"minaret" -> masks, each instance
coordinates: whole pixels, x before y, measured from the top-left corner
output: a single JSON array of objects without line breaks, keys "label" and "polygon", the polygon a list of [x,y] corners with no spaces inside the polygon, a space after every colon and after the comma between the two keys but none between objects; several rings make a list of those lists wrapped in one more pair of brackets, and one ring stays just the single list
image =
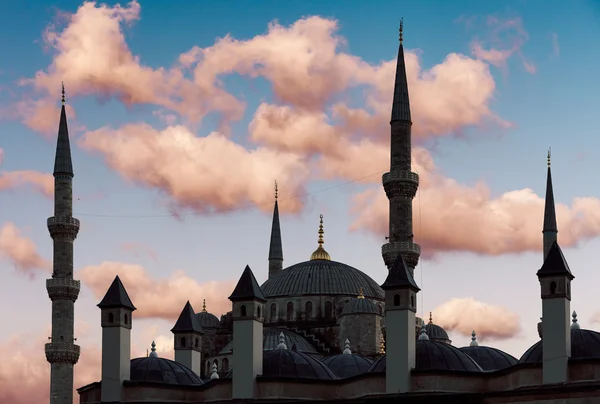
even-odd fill
[{"label": "minaret", "polygon": [[185,366],[201,377],[201,360],[202,336],[204,333],[199,323],[195,313],[189,301],[188,301],[182,311],[176,323],[171,331],[174,335],[174,339],[175,361]]},{"label": "minaret", "polygon": [[574,278],[562,252],[556,240],[552,245],[542,266],[537,273],[541,288],[543,325],[542,330],[543,336],[542,340],[543,348],[543,384],[568,383],[568,361],[571,355],[570,309],[571,291],[571,282]]},{"label": "minaret", "polygon": [[233,336],[234,348],[232,356],[232,399],[250,399],[256,396],[256,376],[262,374],[263,368],[263,337],[264,305],[267,301],[264,296],[249,266],[246,267],[229,299],[232,303],[233,319]]},{"label": "minaret", "polygon": [[382,253],[385,264],[390,270],[399,254],[402,256],[412,275],[419,261],[420,247],[413,242],[412,203],[417,191],[419,182],[419,176],[411,170],[411,129],[412,125],[403,47],[403,24],[401,20],[400,27],[400,42],[398,54],[391,120],[391,164],[390,171],[384,174],[382,178],[385,191],[389,201],[389,230],[388,243],[382,246]]},{"label": "minaret", "polygon": [[551,171],[551,152],[549,149],[547,157],[547,180],[545,200],[543,231],[543,248],[544,260],[545,260],[551,247],[557,240],[557,225],[555,207],[553,191]]},{"label": "minaret", "polygon": [[277,182],[275,182],[275,201],[274,208],[270,241],[269,254],[269,265],[268,278],[271,279],[281,273],[283,266],[283,254],[281,234],[280,225],[278,203],[278,189]]},{"label": "minaret", "polygon": [[78,297],[80,289],[80,281],[73,279],[73,245],[78,233],[80,225],[79,220],[72,217],[72,184],[73,172],[65,105],[65,93],[63,84],[62,89],[62,104],[58,134],[54,170],[54,216],[47,219],[47,226],[53,241],[53,269],[52,278],[46,280],[46,287],[52,303],[52,335],[49,343],[45,345],[45,352],[47,360],[51,365],[50,398],[50,404],[73,404],[73,369],[79,358],[81,348],[75,344],[74,331],[74,304]]},{"label": "minaret", "polygon": [[411,372],[416,363],[416,354],[415,327],[417,304],[417,294],[420,290],[415,281],[401,254],[399,254],[385,281],[381,286],[385,293],[386,342],[385,346],[386,352],[386,393],[405,393],[410,391],[411,383]]},{"label": "minaret", "polygon": [[102,344],[101,387],[101,403],[117,403],[123,401],[123,382],[130,379],[132,313],[136,310],[128,295],[126,289],[117,275],[98,306],[101,310]]}]

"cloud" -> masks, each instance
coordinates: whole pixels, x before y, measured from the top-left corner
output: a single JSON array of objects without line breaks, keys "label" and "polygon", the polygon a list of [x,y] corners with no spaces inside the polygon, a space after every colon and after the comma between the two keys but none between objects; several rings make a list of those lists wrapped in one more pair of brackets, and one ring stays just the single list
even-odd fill
[{"label": "cloud", "polygon": [[555,57],[559,57],[560,55],[560,47],[557,33],[553,33],[551,34],[551,38],[552,44],[553,54]]},{"label": "cloud", "polygon": [[18,271],[33,278],[37,273],[41,272],[50,273],[52,268],[51,262],[41,257],[34,242],[28,238],[21,235],[21,231],[13,222],[9,222],[0,227],[0,257],[7,259],[13,264]]},{"label": "cloud", "polygon": [[99,265],[86,267],[77,272],[75,277],[80,278],[85,285],[90,288],[98,301],[103,297],[116,275],[120,277],[133,303],[138,309],[135,314],[137,318],[160,318],[172,321],[176,320],[188,299],[197,310],[202,307],[202,301],[206,298],[208,310],[218,316],[231,310],[231,304],[227,298],[227,291],[232,291],[236,282],[222,282],[212,281],[200,283],[186,275],[183,271],[175,271],[167,279],[153,279],[143,267],[138,265],[106,261]]},{"label": "cloud", "polygon": [[483,341],[487,339],[508,339],[516,336],[520,330],[520,322],[518,314],[512,312],[506,308],[501,306],[491,305],[469,298],[454,298],[442,304],[433,310],[434,322],[448,331],[455,331],[465,336],[470,336],[474,329],[477,334],[478,341]]},{"label": "cloud", "polygon": [[[279,152],[264,148],[249,150],[231,141],[221,134],[214,132],[205,137],[197,137],[184,126],[169,127],[160,132],[146,124],[130,124],[116,130],[106,127],[83,135],[80,144],[84,149],[101,153],[109,166],[117,171],[125,178],[143,185],[163,190],[171,197],[178,208],[191,208],[200,212],[233,209],[249,204],[259,204],[266,210],[272,209],[273,181],[278,180],[282,185],[282,196],[293,196],[304,192],[302,186],[308,175],[308,169],[300,157],[290,153]],[[283,210],[296,211],[302,206],[300,200],[289,200],[281,205]]]},{"label": "cloud", "polygon": [[30,185],[37,191],[50,198],[53,197],[54,187],[54,179],[52,174],[37,172],[39,171],[27,170],[18,170],[14,171],[4,171],[0,172],[0,191],[13,189],[21,186]]},{"label": "cloud", "polygon": [[128,242],[121,245],[122,249],[133,254],[134,256],[139,257],[147,255],[154,260],[158,259],[157,258],[156,252],[149,246],[143,243],[133,242]]}]

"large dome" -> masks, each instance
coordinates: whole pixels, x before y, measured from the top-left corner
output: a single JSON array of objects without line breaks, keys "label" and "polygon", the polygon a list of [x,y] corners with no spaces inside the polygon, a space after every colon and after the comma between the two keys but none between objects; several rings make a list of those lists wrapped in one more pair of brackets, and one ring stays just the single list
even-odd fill
[{"label": "large dome", "polygon": [[[571,329],[571,359],[600,359],[600,333],[594,331],[582,329]],[[543,341],[540,340],[525,352],[519,361],[519,363],[540,363],[543,359]]]},{"label": "large dome", "polygon": [[283,270],[279,275],[266,281],[261,287],[266,298],[299,296],[308,295],[342,295],[357,296],[361,287],[366,298],[384,300],[384,292],[374,280],[360,270],[339,262],[322,259],[316,259],[293,265]]},{"label": "large dome", "polygon": [[166,359],[153,356],[137,358],[130,360],[131,381],[140,381],[181,385],[199,385],[203,383],[200,377],[191,370],[184,366],[176,362]]}]

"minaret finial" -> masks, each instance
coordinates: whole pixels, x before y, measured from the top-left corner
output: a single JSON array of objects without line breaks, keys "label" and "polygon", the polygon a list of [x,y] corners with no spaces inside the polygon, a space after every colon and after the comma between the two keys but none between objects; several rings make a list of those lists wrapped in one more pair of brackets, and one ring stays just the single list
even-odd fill
[{"label": "minaret finial", "polygon": [[287,346],[285,343],[285,337],[282,331],[279,335],[279,343],[277,347],[278,349],[282,349],[287,350]]},{"label": "minaret finial", "polygon": [[576,311],[573,311],[572,316],[572,321],[573,321],[571,326],[571,330],[576,329],[580,329],[580,325],[578,323],[577,315]]},{"label": "minaret finial", "polygon": [[349,339],[346,339],[345,342],[345,346],[343,352],[343,354],[352,354],[350,347],[350,343]]},{"label": "minaret finial", "polygon": [[211,374],[210,379],[219,379],[218,370],[216,362],[212,364],[211,370]]},{"label": "minaret finial", "polygon": [[429,315],[429,324],[432,324],[433,323],[432,318],[432,312],[430,312]]},{"label": "minaret finial", "polygon": [[548,149],[547,160],[547,164],[549,168],[551,165],[551,148]]},{"label": "minaret finial", "polygon": [[403,16],[400,21],[399,34],[399,41],[401,45],[403,42]]},{"label": "minaret finial", "polygon": [[420,333],[419,338],[418,338],[420,341],[429,340],[429,337],[428,337],[425,324],[423,323]]},{"label": "minaret finial", "polygon": [[359,289],[359,295],[356,297],[359,299],[364,299],[364,294],[363,289],[361,286]]},{"label": "minaret finial", "polygon": [[478,343],[476,337],[476,333],[474,329],[471,334],[471,341],[470,346],[478,346]]},{"label": "minaret finial", "polygon": [[383,336],[383,334],[381,334],[380,341],[380,347],[379,354],[381,355],[385,354],[385,340]]},{"label": "minaret finial", "polygon": [[158,357],[157,353],[156,352],[156,346],[155,341],[152,341],[151,346],[151,351],[149,355],[149,357]]},{"label": "minaret finial", "polygon": [[61,82],[62,88],[62,99],[61,99],[63,106],[65,103],[65,89],[64,82]]},{"label": "minaret finial", "polygon": [[320,221],[318,233],[318,248],[313,252],[311,256],[311,260],[331,260],[329,253],[327,253],[323,247],[324,241],[323,234],[324,236],[323,221],[323,213],[320,216]]},{"label": "minaret finial", "polygon": [[206,299],[203,299],[203,303],[202,312],[207,312],[206,307]]},{"label": "minaret finial", "polygon": [[274,183],[275,195],[275,200],[279,199],[278,198],[278,185],[276,179]]}]

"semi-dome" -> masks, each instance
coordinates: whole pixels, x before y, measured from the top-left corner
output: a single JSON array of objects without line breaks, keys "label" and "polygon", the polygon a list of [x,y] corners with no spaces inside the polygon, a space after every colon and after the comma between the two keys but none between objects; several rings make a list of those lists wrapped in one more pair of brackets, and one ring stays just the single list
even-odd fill
[{"label": "semi-dome", "polygon": [[[600,333],[590,330],[571,328],[571,359],[600,359]],[[543,358],[543,340],[540,340],[527,350],[520,359],[518,363],[541,363]]]},{"label": "semi-dome", "polygon": [[360,288],[359,296],[349,301],[343,308],[342,315],[359,314],[377,314],[381,315],[381,312],[378,305],[377,305],[371,300],[365,299],[362,288]]},{"label": "semi-dome", "polygon": [[278,377],[300,379],[334,380],[338,377],[322,362],[306,354],[292,350],[287,349],[287,347],[264,352],[263,357],[263,371],[262,375],[266,377]]},{"label": "semi-dome", "polygon": [[[276,349],[280,343],[279,339],[281,334],[283,334],[285,344],[289,347],[295,346],[297,351],[311,354],[318,352],[310,342],[300,335],[284,329],[272,327],[265,327],[263,330],[263,350],[268,351]],[[233,351],[233,346],[234,342],[230,341],[219,353],[219,355],[231,354]]]},{"label": "semi-dome", "polygon": [[345,264],[329,260],[319,259],[299,263],[284,269],[277,277],[267,280],[261,287],[266,298],[311,295],[346,295],[355,296],[362,286],[365,298],[384,300],[384,292],[375,281],[366,274],[357,269]]},{"label": "semi-dome", "polygon": [[137,381],[161,383],[179,385],[199,385],[203,383],[200,377],[187,367],[171,360],[151,355],[152,356],[132,359],[130,363],[131,375],[130,381]]},{"label": "semi-dome", "polygon": [[470,345],[459,349],[476,361],[478,365],[485,371],[491,371],[504,369],[515,365],[518,361],[517,359],[507,353],[493,347],[481,346],[478,344],[475,331],[473,331]]},{"label": "semi-dome", "polygon": [[346,345],[342,354],[335,355],[324,358],[322,361],[338,378],[346,378],[361,374],[366,373],[373,363],[372,360],[357,354],[353,354],[350,349],[350,344],[348,340],[346,340]]},{"label": "semi-dome", "polygon": [[[455,347],[445,343],[429,340],[418,340],[416,343],[416,370],[443,370],[463,372],[482,372],[481,367],[470,357]],[[384,355],[375,361],[368,371],[371,373],[385,372],[386,368],[386,356]]]}]

